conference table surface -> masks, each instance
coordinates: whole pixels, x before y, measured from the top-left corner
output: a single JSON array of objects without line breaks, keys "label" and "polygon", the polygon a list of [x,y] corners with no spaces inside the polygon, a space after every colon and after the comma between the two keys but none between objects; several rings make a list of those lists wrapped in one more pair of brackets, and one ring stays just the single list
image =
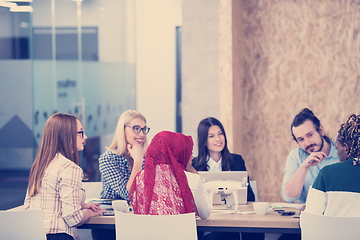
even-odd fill
[{"label": "conference table surface", "polygon": [[[265,215],[256,215],[255,213],[251,213],[253,210],[253,203],[251,201],[245,205],[239,205],[237,212],[226,210],[214,210],[209,218],[205,219],[196,219],[197,229],[201,231],[237,232],[252,232],[275,233],[300,233],[299,222],[299,218],[291,216],[283,216],[272,209]],[[90,229],[94,229],[98,228],[105,229],[115,229],[115,220],[114,216],[97,216],[90,219],[84,224],[77,228]],[[299,204],[297,208],[296,204],[291,206],[296,208],[284,207],[282,210],[300,212],[296,209],[304,204]]]}]

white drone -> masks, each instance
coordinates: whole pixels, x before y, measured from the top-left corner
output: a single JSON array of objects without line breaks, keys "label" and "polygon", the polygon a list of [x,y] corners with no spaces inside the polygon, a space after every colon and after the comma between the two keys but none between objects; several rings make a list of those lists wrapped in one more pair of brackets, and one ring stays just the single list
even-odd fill
[{"label": "white drone", "polygon": [[233,194],[235,203],[235,211],[237,211],[238,203],[238,196],[237,192],[241,190],[246,189],[248,184],[246,178],[241,182],[237,181],[225,180],[221,180],[211,181],[204,183],[204,188],[211,193],[210,194],[211,206],[213,203],[213,193],[220,194],[221,198],[222,204],[228,208],[232,207],[226,201],[227,197]]}]

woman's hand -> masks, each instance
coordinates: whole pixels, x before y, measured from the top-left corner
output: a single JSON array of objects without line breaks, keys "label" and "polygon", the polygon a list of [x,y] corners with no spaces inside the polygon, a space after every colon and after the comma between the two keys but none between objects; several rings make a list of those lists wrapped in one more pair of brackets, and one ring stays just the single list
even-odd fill
[{"label": "woman's hand", "polygon": [[131,174],[128,181],[127,186],[126,186],[128,191],[130,191],[131,187],[137,173],[141,171],[143,162],[144,152],[144,151],[141,146],[137,145],[138,146],[132,146],[129,144],[128,143],[127,148],[129,152],[129,155],[133,158],[134,162],[133,167],[131,171]]},{"label": "woman's hand", "polygon": [[81,204],[82,210],[87,209],[91,210],[91,217],[101,215],[102,213],[108,211],[105,209],[100,207],[100,204],[94,203],[84,203],[82,205]]},{"label": "woman's hand", "polygon": [[192,165],[193,159],[193,155],[191,155],[191,156],[186,167],[186,170],[189,172],[196,174],[198,174],[198,173],[194,167]]},{"label": "woman's hand", "polygon": [[100,207],[100,204],[94,203],[84,203],[81,205],[81,209],[90,209],[94,211],[96,211],[103,208]]},{"label": "woman's hand", "polygon": [[107,211],[106,209],[99,207],[95,210],[93,209],[91,209],[92,213],[92,217],[101,215],[103,213]]},{"label": "woman's hand", "polygon": [[92,217],[98,216],[107,211],[107,210],[100,207],[99,208],[99,204],[91,203],[83,203],[81,206],[83,214],[83,218],[81,220],[76,226],[79,226],[83,224],[87,221]]},{"label": "woman's hand", "polygon": [[140,145],[136,145],[132,146],[129,144],[127,144],[127,148],[130,156],[132,157],[134,161],[134,165],[137,164],[141,164],[142,167],[142,165],[144,155],[144,151],[142,147]]}]

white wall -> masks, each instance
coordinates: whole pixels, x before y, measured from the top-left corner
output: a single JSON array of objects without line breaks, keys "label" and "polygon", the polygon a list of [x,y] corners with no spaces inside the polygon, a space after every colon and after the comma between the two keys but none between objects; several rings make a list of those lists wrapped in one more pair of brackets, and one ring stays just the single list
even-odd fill
[{"label": "white wall", "polygon": [[218,0],[183,0],[182,52],[182,109],[183,133],[192,136],[194,141],[194,156],[197,156],[197,126],[202,119],[208,117],[214,117],[219,119],[220,115],[219,94],[220,96],[219,85],[219,11]]},{"label": "white wall", "polygon": [[149,141],[157,133],[163,130],[175,131],[176,127],[176,96],[175,91],[176,84],[175,33],[175,26],[181,26],[182,12],[181,1],[175,0],[137,0],[135,7],[136,11],[135,15],[136,37],[135,44],[136,54],[136,85],[137,91],[136,98],[137,110],[143,114],[147,119],[147,124],[151,129],[149,136]]}]

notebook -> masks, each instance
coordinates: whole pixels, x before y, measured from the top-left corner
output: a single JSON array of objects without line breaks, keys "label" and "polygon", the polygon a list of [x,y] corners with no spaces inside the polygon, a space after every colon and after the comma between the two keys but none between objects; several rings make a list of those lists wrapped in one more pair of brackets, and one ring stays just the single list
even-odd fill
[{"label": "notebook", "polygon": [[[205,182],[221,180],[228,180],[242,182],[245,177],[247,183],[248,175],[247,171],[226,171],[216,172],[202,171],[198,171],[198,172],[200,176],[203,180]],[[238,203],[241,204],[247,204],[247,188],[243,188],[245,189],[238,191]],[[213,204],[221,204],[221,196],[218,194],[214,194],[213,197]],[[231,196],[227,197],[227,201],[234,202],[234,198],[233,195],[229,195]]]}]

